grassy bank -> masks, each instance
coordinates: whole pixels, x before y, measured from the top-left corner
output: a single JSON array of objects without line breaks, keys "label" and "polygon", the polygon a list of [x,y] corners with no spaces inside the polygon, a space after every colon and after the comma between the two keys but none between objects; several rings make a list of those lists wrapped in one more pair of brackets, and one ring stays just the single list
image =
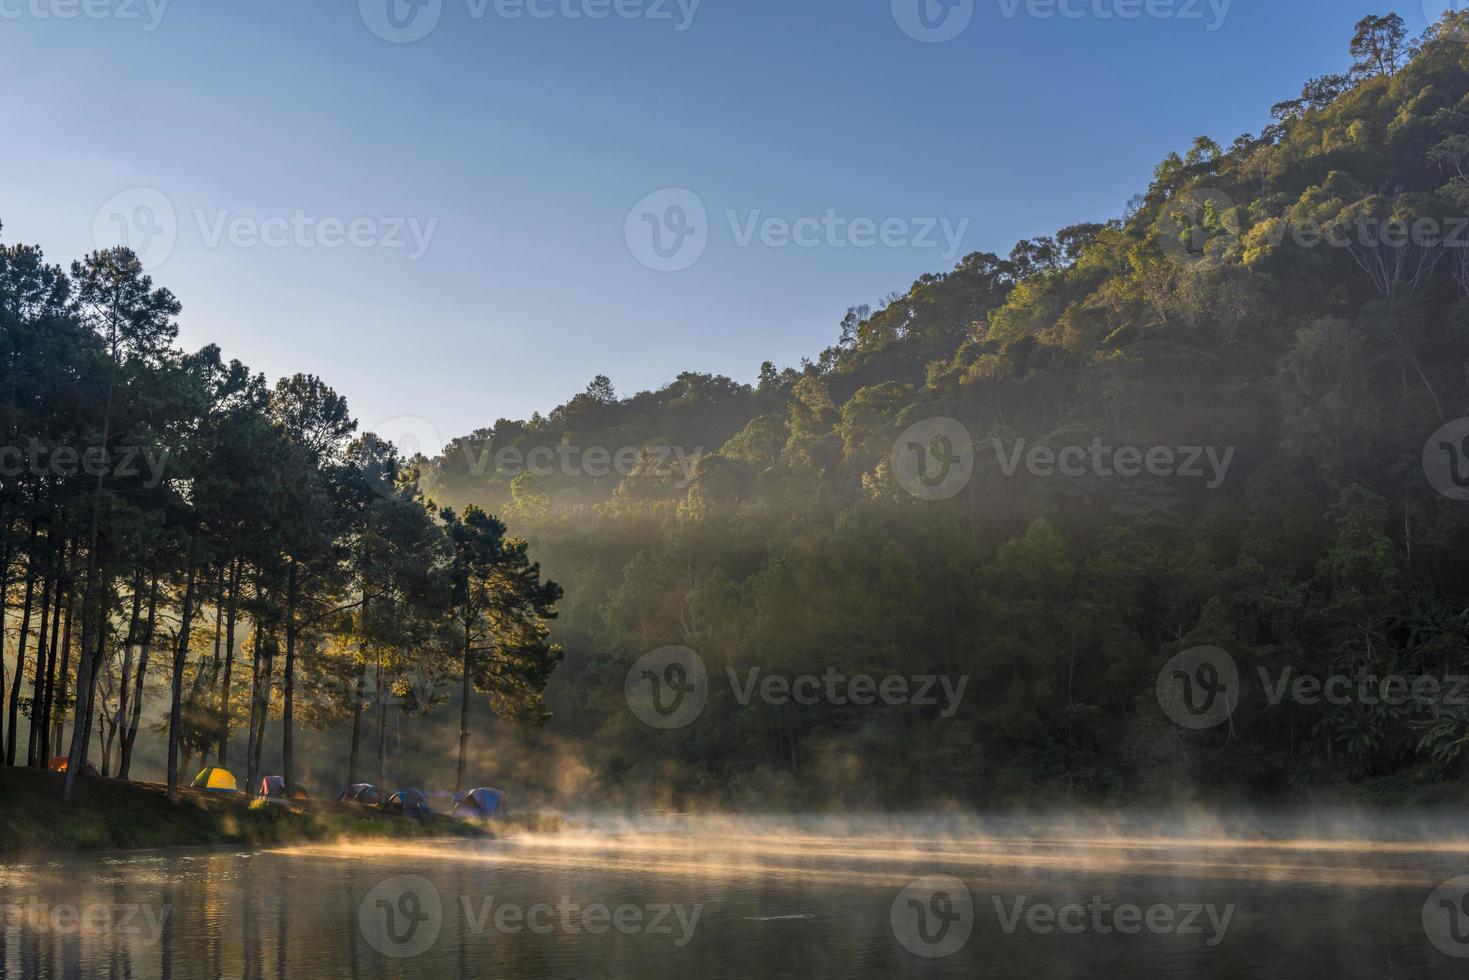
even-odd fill
[{"label": "grassy bank", "polygon": [[490,838],[495,834],[480,825],[443,816],[416,819],[389,816],[374,808],[331,801],[294,801],[289,805],[250,805],[243,794],[220,794],[186,789],[177,803],[169,802],[162,784],[132,783],[89,777],[79,779],[73,804],[62,803],[62,775],[31,770],[0,768],[0,855],[32,852],[126,849],[223,844],[262,845],[339,839],[404,839],[434,837]]}]

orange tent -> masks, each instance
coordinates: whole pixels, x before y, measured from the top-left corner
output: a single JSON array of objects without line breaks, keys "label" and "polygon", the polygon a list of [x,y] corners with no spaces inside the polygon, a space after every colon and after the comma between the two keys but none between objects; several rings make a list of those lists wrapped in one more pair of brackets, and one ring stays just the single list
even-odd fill
[{"label": "orange tent", "polygon": [[[68,771],[69,765],[69,758],[66,756],[56,756],[49,760],[47,766],[48,770],[54,772],[64,772]],[[97,767],[88,761],[84,771],[88,775],[94,776],[99,775]]]}]

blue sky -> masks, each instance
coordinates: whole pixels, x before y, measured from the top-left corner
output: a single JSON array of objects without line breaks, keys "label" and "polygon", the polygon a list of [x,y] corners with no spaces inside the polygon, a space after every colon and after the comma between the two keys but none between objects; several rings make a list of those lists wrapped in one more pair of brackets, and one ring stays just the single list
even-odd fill
[{"label": "blue sky", "polygon": [[[66,262],[125,230],[185,306],[181,343],[193,349],[210,341],[269,376],[311,370],[345,393],[363,425],[428,442],[557,405],[603,372],[627,395],[695,369],[752,381],[762,359],[789,365],[833,342],[846,306],[872,302],[954,262],[944,229],[967,251],[1007,252],[1016,239],[1118,215],[1160,158],[1203,132],[1225,143],[1268,122],[1268,105],[1295,94],[1307,76],[1343,69],[1353,22],[1391,7],[1369,0],[1197,0],[1197,18],[1180,16],[1195,0],[1066,0],[1077,17],[1045,16],[1057,0],[967,0],[934,30],[969,24],[942,44],[916,39],[915,0],[701,0],[604,0],[382,0],[0,0],[0,57],[5,79],[0,204],[4,240],[35,242]],[[638,232],[678,218],[700,232],[665,272]],[[1446,0],[1401,0],[1397,8],[1416,34]],[[509,16],[529,3],[545,17]]]}]

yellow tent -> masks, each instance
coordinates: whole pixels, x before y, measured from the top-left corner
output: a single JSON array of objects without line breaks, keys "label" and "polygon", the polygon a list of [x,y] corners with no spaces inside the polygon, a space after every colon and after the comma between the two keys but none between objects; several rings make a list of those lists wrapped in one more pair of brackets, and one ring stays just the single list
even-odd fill
[{"label": "yellow tent", "polygon": [[193,788],[196,788],[219,792],[238,792],[238,785],[234,776],[226,770],[216,767],[209,767],[200,771],[191,784]]}]

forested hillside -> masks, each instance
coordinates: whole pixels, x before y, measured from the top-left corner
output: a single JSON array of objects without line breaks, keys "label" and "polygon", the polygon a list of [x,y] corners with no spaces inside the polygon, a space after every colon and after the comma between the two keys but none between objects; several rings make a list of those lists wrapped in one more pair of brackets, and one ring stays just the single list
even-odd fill
[{"label": "forested hillside", "polygon": [[[546,416],[496,422],[424,460],[356,427],[343,397],[312,373],[271,382],[213,347],[176,349],[180,305],[124,247],[92,254],[63,270],[28,245],[0,246],[0,588],[6,615],[0,670],[0,751],[7,764],[43,766],[55,756],[129,777],[136,743],[171,777],[206,762],[238,767],[252,789],[278,758],[287,782],[385,781],[404,767],[447,784],[446,753],[459,749],[458,787],[493,778],[529,799],[577,805],[803,808],[1133,801],[1218,793],[1267,800],[1335,793],[1391,799],[1456,795],[1469,737],[1469,446],[1469,15],[1450,16],[1417,41],[1387,14],[1362,21],[1342,67],[1272,109],[1273,124],[1224,145],[1206,137],[1163,161],[1121,218],[1019,243],[1007,257],[977,252],[881,305],[847,312],[836,344],[793,369],[764,364],[754,385],[688,372],[661,390],[620,397],[606,376]],[[630,667],[669,645],[693,650],[709,675],[707,706],[684,727],[647,725],[629,705]],[[943,677],[952,696],[919,705],[748,696],[746,677]],[[1221,676],[1165,666],[1198,647],[1216,648],[1237,673],[1226,720],[1181,725],[1160,692],[1172,676],[1214,690]]]},{"label": "forested hillside", "polygon": [[[507,517],[568,592],[555,633],[567,653],[547,692],[556,719],[541,739],[569,739],[589,776],[578,791],[594,798],[773,805],[1098,800],[1243,788],[1270,797],[1346,785],[1445,784],[1461,775],[1469,714],[1451,690],[1404,705],[1355,694],[1349,703],[1270,702],[1259,674],[1351,675],[1368,692],[1389,675],[1451,677],[1469,672],[1469,502],[1434,485],[1424,465],[1461,479],[1459,445],[1429,438],[1469,408],[1469,25],[1449,18],[1415,42],[1391,14],[1362,21],[1343,74],[1313,80],[1273,111],[1274,124],[1225,146],[1206,136],[1163,162],[1120,219],[1019,243],[1007,258],[979,252],[873,309],[850,310],[836,345],[795,369],[762,368],[757,385],[687,373],[662,390],[619,399],[606,377],[545,417],[499,423],[457,441],[424,469],[425,493],[453,507],[475,502]],[[960,709],[739,703],[727,683],[711,682],[709,708],[687,729],[654,732],[628,713],[622,697],[629,663],[669,643],[694,649],[717,679],[728,667],[797,673],[939,674],[971,678]],[[1177,652],[1207,644],[1229,651],[1244,685],[1230,724],[1195,732],[1171,723],[1155,695],[1160,668]],[[973,474],[955,494],[904,491],[901,433],[928,419],[954,419],[972,439]],[[605,461],[630,446],[645,449],[621,474]],[[1034,447],[1055,450],[1071,467],[1034,464]],[[967,467],[969,445],[949,455]]]}]

